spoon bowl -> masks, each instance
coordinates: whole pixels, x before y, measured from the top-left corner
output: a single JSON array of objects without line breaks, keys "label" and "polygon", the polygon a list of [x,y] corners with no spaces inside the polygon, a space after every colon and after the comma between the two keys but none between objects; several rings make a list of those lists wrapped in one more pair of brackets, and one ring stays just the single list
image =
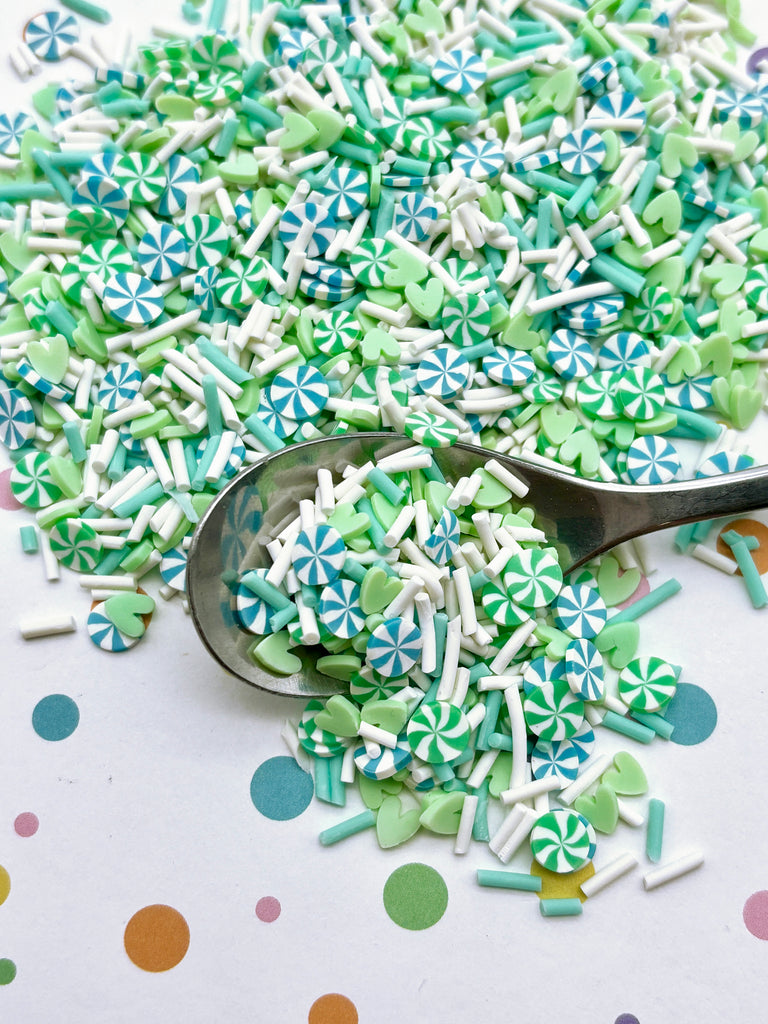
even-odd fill
[{"label": "spoon bowl", "polygon": [[[328,469],[337,479],[348,466],[360,466],[415,446],[411,438],[386,432],[370,432],[316,439],[267,455],[236,476],[216,497],[197,526],[188,552],[187,591],[194,625],[208,651],[227,670],[251,685],[279,694],[304,697],[325,697],[347,689],[344,683],[318,672],[315,663],[321,649],[296,649],[302,660],[301,670],[289,676],[273,676],[254,661],[248,652],[256,637],[239,625],[233,610],[234,584],[245,571],[270,564],[265,545],[298,514],[300,499],[314,496],[319,468]],[[536,510],[536,523],[557,550],[565,574],[625,540],[669,527],[768,507],[768,468],[763,467],[666,486],[632,486],[588,480],[516,457],[504,456],[473,445],[459,444],[430,451],[445,478],[455,481],[482,467],[492,458],[524,482],[529,491],[520,502]]]}]

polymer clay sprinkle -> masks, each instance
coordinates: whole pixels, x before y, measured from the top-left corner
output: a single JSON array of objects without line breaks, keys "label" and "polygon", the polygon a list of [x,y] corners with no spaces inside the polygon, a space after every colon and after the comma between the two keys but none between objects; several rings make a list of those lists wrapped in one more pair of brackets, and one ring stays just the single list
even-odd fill
[{"label": "polymer clay sprinkle", "polygon": [[29,114],[22,112],[11,115],[0,112],[0,153],[8,157],[14,157],[19,155],[22,141],[27,131],[35,129],[37,124]]},{"label": "polymer clay sprinkle", "polygon": [[532,688],[523,701],[526,725],[531,732],[542,739],[548,741],[564,740],[573,737],[582,723],[584,717],[583,702],[573,693],[566,679],[553,679]]},{"label": "polymer clay sprinkle", "polygon": [[102,543],[96,531],[84,520],[63,519],[55,523],[51,529],[49,536],[50,547],[59,562],[77,572],[92,572],[96,567],[102,555]]},{"label": "polymer clay sprinkle", "polygon": [[24,39],[34,55],[40,59],[52,62],[60,60],[68,54],[79,38],[79,27],[75,18],[57,11],[48,11],[34,17],[28,21],[24,29]]},{"label": "polymer clay sprinkle", "polygon": [[35,436],[36,428],[36,420],[32,406],[27,397],[17,389],[0,383],[0,440],[9,450],[16,450],[23,447]]},{"label": "polymer clay sprinkle", "polygon": [[299,742],[304,749],[311,754],[318,757],[333,757],[345,750],[349,742],[336,736],[331,732],[323,729],[317,725],[315,720],[318,713],[324,709],[321,701],[312,698],[306,705],[298,725],[298,736]]},{"label": "polymer clay sprinkle", "polygon": [[469,738],[470,726],[460,708],[448,703],[439,701],[423,702],[409,720],[407,732],[408,742],[414,755],[429,764],[446,764],[461,755],[466,748]]},{"label": "polymer clay sprinkle", "polygon": [[585,865],[593,856],[596,848],[596,839],[594,830],[588,821],[579,813],[568,808],[559,808],[542,815],[535,824],[531,833],[531,849],[536,860],[546,869],[560,874],[576,871]]},{"label": "polymer clay sprinkle", "polygon": [[136,258],[143,272],[153,281],[166,281],[178,277],[186,267],[187,251],[187,242],[181,231],[164,222],[146,232],[138,241]]},{"label": "polymer clay sprinkle", "polygon": [[563,169],[576,176],[582,176],[590,174],[599,169],[605,158],[607,150],[605,144],[599,134],[586,126],[566,135],[560,146],[558,156]]},{"label": "polymer clay sprinkle", "polygon": [[43,508],[59,500],[62,492],[53,480],[50,471],[50,455],[43,452],[29,451],[16,462],[11,471],[10,478],[11,491],[17,500],[31,508],[38,509]]},{"label": "polymer clay sprinkle", "polygon": [[646,657],[632,660],[619,674],[618,685],[619,696],[630,709],[645,712],[653,712],[661,710],[674,696],[677,686],[677,678],[674,669],[659,657]]},{"label": "polymer clay sprinkle", "polygon": [[100,403],[106,411],[113,412],[125,406],[135,399],[140,390],[143,379],[141,371],[129,359],[124,359],[116,364],[104,374],[98,390],[97,396]]},{"label": "polymer clay sprinkle", "polygon": [[328,584],[338,577],[342,569],[347,553],[342,537],[334,528],[326,524],[320,524],[301,531],[298,536],[292,550],[291,559],[292,564],[300,581],[311,585]]},{"label": "polymer clay sprinkle", "polygon": [[129,650],[135,646],[141,638],[129,636],[117,629],[105,612],[105,602],[99,602],[90,611],[87,620],[87,628],[88,634],[93,644],[102,650],[111,653],[119,653]]},{"label": "polymer clay sprinkle", "polygon": [[556,626],[577,638],[593,639],[600,631],[607,621],[607,610],[597,588],[585,583],[569,584],[564,586],[553,600],[552,607]]},{"label": "polymer clay sprinkle", "polygon": [[365,625],[365,618],[360,603],[360,587],[351,580],[343,579],[329,584],[321,592],[317,608],[318,619],[333,635],[345,639],[350,639],[360,633]]},{"label": "polymer clay sprinkle", "polygon": [[566,784],[575,780],[578,774],[580,761],[576,748],[571,740],[547,741],[538,739],[531,752],[530,760],[533,777],[539,779],[554,776]]},{"label": "polymer clay sprinkle", "polygon": [[382,747],[379,753],[375,755],[371,754],[364,745],[355,749],[354,759],[355,767],[361,774],[370,779],[379,780],[390,778],[408,766],[412,759],[410,748],[406,742],[398,742],[394,748]]},{"label": "polymer clay sprinkle", "polygon": [[148,279],[136,273],[128,272],[114,274],[106,281],[102,298],[105,309],[111,317],[121,324],[137,327],[144,327],[156,321],[163,314],[164,304],[162,292]]},{"label": "polymer clay sprinkle", "polygon": [[567,681],[572,691],[586,701],[598,701],[603,697],[604,683],[603,658],[595,645],[591,640],[583,638],[576,638],[569,643],[565,652],[565,672]]},{"label": "polymer clay sprinkle", "polygon": [[305,365],[281,372],[274,379],[269,389],[269,398],[276,412],[299,422],[315,417],[324,408],[329,396],[328,384],[320,372],[312,367]]},{"label": "polymer clay sprinkle", "polygon": [[92,174],[82,177],[75,187],[72,196],[72,204],[77,205],[98,208],[112,216],[119,225],[123,224],[126,220],[130,205],[125,191],[114,181],[110,178],[100,174]]},{"label": "polymer clay sprinkle", "polygon": [[461,49],[453,49],[435,61],[432,71],[433,77],[438,84],[448,91],[463,95],[467,95],[476,91],[485,81],[487,72],[481,58],[475,54]]},{"label": "polymer clay sprinkle", "polygon": [[163,553],[159,566],[160,575],[164,583],[180,593],[186,593],[186,578],[187,558],[186,551],[180,548],[173,548]]},{"label": "polymer clay sprinkle", "polygon": [[632,483],[645,485],[650,484],[659,485],[671,482],[677,478],[681,470],[680,456],[673,444],[665,438],[653,434],[633,440],[626,454],[626,473]]},{"label": "polymer clay sprinkle", "polygon": [[[242,627],[252,634],[265,635],[273,632],[270,621],[275,609],[245,584],[240,582],[234,592],[235,614]],[[256,573],[260,578],[265,579],[267,575],[267,569],[256,569]]]},{"label": "polymer clay sprinkle", "polygon": [[394,219],[395,229],[409,242],[424,242],[429,236],[438,216],[438,209],[436,204],[430,199],[420,194],[411,192],[405,194],[396,207]]},{"label": "polymer clay sprinkle", "polygon": [[422,646],[422,635],[418,627],[405,619],[397,617],[386,620],[372,631],[366,647],[366,657],[369,664],[378,674],[387,678],[397,678],[409,671],[417,662]]},{"label": "polymer clay sprinkle", "polygon": [[458,520],[454,512],[449,509],[444,509],[437,523],[424,544],[424,550],[434,561],[439,566],[445,565],[452,559],[458,548],[460,540],[460,529]]},{"label": "polymer clay sprinkle", "polygon": [[520,605],[527,609],[539,608],[550,604],[559,592],[563,582],[562,572],[555,557],[546,551],[531,548],[514,555],[507,564],[503,577],[504,585],[512,598]]}]

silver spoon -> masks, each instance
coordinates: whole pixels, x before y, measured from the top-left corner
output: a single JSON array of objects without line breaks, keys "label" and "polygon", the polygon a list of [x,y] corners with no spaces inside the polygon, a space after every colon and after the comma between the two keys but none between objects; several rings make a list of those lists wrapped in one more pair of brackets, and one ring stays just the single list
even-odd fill
[{"label": "silver spoon", "polygon": [[[188,553],[187,590],[193,622],[207,649],[224,668],[250,684],[278,694],[307,697],[326,696],[345,690],[344,684],[317,671],[311,652],[304,652],[302,671],[287,677],[274,676],[257,665],[247,653],[256,637],[238,626],[231,611],[232,583],[245,571],[270,564],[264,544],[298,514],[298,499],[314,496],[318,468],[328,468],[337,479],[348,465],[358,466],[414,446],[412,439],[386,432],[369,432],[318,439],[294,445],[264,457],[234,478],[213,501],[195,530]],[[558,549],[565,574],[623,541],[661,529],[768,507],[768,466],[669,486],[629,486],[588,480],[470,445],[460,444],[431,451],[435,461],[447,479],[456,482],[493,458],[524,481],[529,488],[523,503],[536,509],[537,524]]]}]

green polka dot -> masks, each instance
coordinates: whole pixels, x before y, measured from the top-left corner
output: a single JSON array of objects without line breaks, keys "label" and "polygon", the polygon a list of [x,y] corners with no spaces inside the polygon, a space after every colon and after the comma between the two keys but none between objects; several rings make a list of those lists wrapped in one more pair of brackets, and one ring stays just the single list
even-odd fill
[{"label": "green polka dot", "polygon": [[448,892],[446,884],[442,877],[435,869],[420,863],[411,863],[399,867],[389,876],[383,890],[383,900],[385,909],[390,918],[398,925],[409,930],[421,930],[431,927],[439,921],[447,908],[448,900]]},{"label": "green polka dot", "polygon": [[17,971],[15,963],[11,960],[7,958],[0,958],[0,985],[8,985],[15,979]]}]

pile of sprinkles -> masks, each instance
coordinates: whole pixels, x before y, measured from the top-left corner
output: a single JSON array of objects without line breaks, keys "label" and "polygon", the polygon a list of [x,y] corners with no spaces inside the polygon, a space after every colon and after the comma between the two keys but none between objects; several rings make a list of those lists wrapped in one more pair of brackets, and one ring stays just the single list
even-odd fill
[{"label": "pile of sprinkles", "polygon": [[[212,3],[206,27],[166,31],[132,53],[81,42],[78,17],[58,10],[32,18],[11,58],[21,76],[69,55],[80,59],[88,74],[40,88],[29,111],[0,112],[0,438],[12,457],[11,491],[36,517],[20,531],[24,551],[40,554],[49,580],[70,568],[91,596],[88,636],[103,651],[125,652],[143,637],[156,602],[140,585],[162,576],[161,598],[183,595],[187,542],[206,507],[241,467],[297,441],[360,430],[391,429],[413,440],[416,463],[392,473],[375,466],[340,517],[336,482],[325,482],[302,515],[289,557],[298,588],[289,593],[272,568],[254,566],[238,581],[236,604],[242,627],[263,637],[253,655],[277,672],[293,646],[321,640],[329,651],[325,669],[350,681],[350,694],[307,709],[288,740],[301,760],[310,753],[318,797],[338,805],[356,772],[368,810],[323,838],[328,843],[374,823],[384,847],[405,839],[389,776],[421,800],[415,828],[484,839],[505,863],[527,838],[542,869],[571,873],[591,861],[597,832],[637,818],[619,786],[642,769],[589,752],[598,724],[641,742],[671,735],[664,716],[680,672],[663,658],[639,655],[637,618],[679,587],[672,579],[620,611],[620,579],[644,566],[632,545],[566,581],[540,535],[507,479],[439,480],[428,449],[465,441],[597,479],[647,485],[730,471],[752,463],[738,437],[764,407],[768,312],[768,147],[760,127],[768,111],[768,74],[738,68],[737,46],[751,40],[731,2],[508,0],[261,4],[254,0],[227,21],[225,3]],[[726,571],[740,569],[755,608],[768,601],[753,555],[757,540],[727,528],[720,538],[733,557],[706,544],[713,523],[679,530],[676,546]],[[20,628],[26,638],[75,629],[72,615],[26,618]],[[696,851],[644,875],[648,889],[702,862]],[[512,808],[492,835],[484,823],[488,793]],[[593,892],[635,864],[624,857],[583,883]],[[485,872],[480,884],[531,889],[530,876]],[[663,806],[649,814],[648,857],[659,860]],[[96,22],[109,20],[96,4],[67,0],[65,7]],[[575,902],[540,901],[545,915],[578,913]],[[182,11],[190,24],[203,21],[199,3]],[[393,596],[374,610],[362,591]],[[425,666],[424,630],[433,638]]]}]

